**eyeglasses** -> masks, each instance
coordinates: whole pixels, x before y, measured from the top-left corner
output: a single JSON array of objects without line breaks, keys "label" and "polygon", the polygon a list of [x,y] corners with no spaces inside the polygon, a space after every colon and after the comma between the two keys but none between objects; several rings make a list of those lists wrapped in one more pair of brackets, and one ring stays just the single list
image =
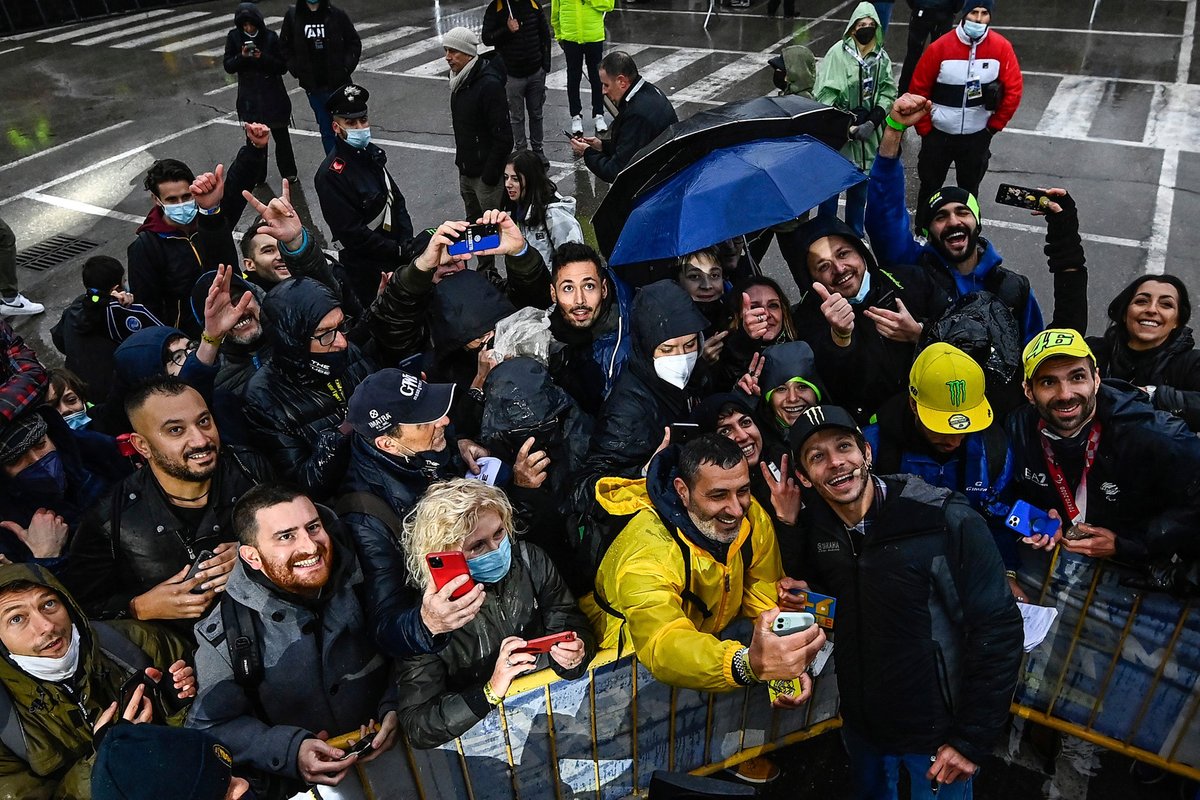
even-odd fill
[{"label": "eyeglasses", "polygon": [[320,334],[312,336],[311,339],[316,341],[322,346],[327,347],[332,345],[335,341],[338,334],[346,335],[350,328],[350,320],[345,318],[339,325]]},{"label": "eyeglasses", "polygon": [[181,367],[184,365],[188,357],[198,349],[198,342],[194,341],[189,341],[185,348],[169,351],[169,361],[175,365]]}]

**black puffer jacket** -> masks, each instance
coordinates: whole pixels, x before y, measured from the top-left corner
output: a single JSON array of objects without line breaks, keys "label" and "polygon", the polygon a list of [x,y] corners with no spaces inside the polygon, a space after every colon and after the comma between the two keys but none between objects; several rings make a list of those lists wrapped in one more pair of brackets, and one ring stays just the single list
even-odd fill
[{"label": "black puffer jacket", "polygon": [[1200,351],[1196,350],[1192,329],[1185,326],[1174,332],[1164,344],[1151,350],[1139,352],[1128,348],[1128,337],[1122,325],[1112,325],[1102,337],[1089,337],[1088,342],[1094,354],[1102,377],[1120,379],[1139,387],[1156,386],[1152,400],[1154,407],[1180,417],[1193,432],[1200,432]]},{"label": "black puffer jacket", "polygon": [[[537,0],[491,0],[485,8],[481,38],[483,43],[495,47],[503,59],[507,74],[517,78],[527,78],[541,69],[550,70],[551,34],[544,14]],[[514,32],[508,29],[508,21],[511,17],[519,22],[519,30]]]},{"label": "black puffer jacket", "polygon": [[253,443],[268,456],[281,476],[300,485],[317,500],[328,498],[340,483],[349,459],[349,437],[337,430],[345,420],[348,400],[355,388],[374,368],[357,347],[348,343],[345,368],[340,375],[322,373],[323,365],[314,361],[309,350],[310,339],[323,317],[339,305],[331,290],[314,280],[302,278],[286,280],[269,292],[262,308],[274,329],[276,341],[272,361],[254,374],[245,390],[245,414]]},{"label": "black puffer jacket", "polygon": [[915,476],[885,476],[886,499],[878,498],[868,517],[868,528],[857,553],[840,518],[822,501],[808,503],[801,513],[798,536],[780,542],[785,574],[808,582],[815,590],[837,597],[837,677],[844,723],[886,753],[932,753],[947,743],[976,763],[986,756],[1006,723],[1021,658],[1023,627],[988,526],[960,495],[929,486]]},{"label": "black puffer jacket", "polygon": [[51,330],[52,340],[55,346],[65,357],[65,367],[80,377],[86,385],[88,398],[94,402],[101,401],[108,396],[111,386],[114,368],[114,356],[118,343],[108,336],[106,317],[107,303],[104,298],[99,302],[92,302],[92,296],[85,293],[78,297],[63,311],[59,321]]},{"label": "black puffer jacket", "polygon": [[837,396],[832,396],[818,373],[812,348],[805,342],[773,343],[762,351],[765,362],[758,380],[761,391],[757,411],[757,419],[764,441],[765,449],[772,453],[785,452],[790,449],[787,438],[789,428],[785,426],[775,413],[766,396],[771,392],[796,378],[802,378],[805,385],[816,393],[818,403],[831,403],[837,401]]},{"label": "black puffer jacket", "polygon": [[527,639],[572,630],[585,642],[585,658],[581,664],[568,672],[547,656],[538,656],[538,667],[550,666],[561,678],[574,679],[584,674],[597,646],[590,625],[546,554],[534,545],[523,542],[513,542],[511,569],[497,584],[489,584],[479,614],[465,626],[449,634],[449,644],[435,655],[422,655],[401,660],[397,667],[400,702],[398,710],[400,727],[414,747],[429,748],[443,744],[471,729],[493,709],[484,698],[483,687],[493,672],[501,641],[510,635]]},{"label": "black puffer jacket", "polygon": [[[316,10],[310,10],[305,0],[298,0],[286,11],[280,32],[280,43],[289,71],[308,92],[331,91],[349,82],[352,74],[360,59],[362,48],[360,37],[348,15],[325,0],[321,0]],[[306,33],[323,29],[320,46]]]},{"label": "black puffer jacket", "polygon": [[[287,72],[287,65],[280,43],[279,36],[268,28],[256,3],[245,2],[238,5],[234,17],[234,27],[227,36],[224,58],[224,68],[227,73],[238,75],[237,113],[240,120],[265,124],[273,127],[287,125],[291,115],[291,103],[281,77]],[[242,51],[247,42],[253,42],[259,52],[258,56],[244,55]],[[250,22],[257,28],[254,35],[246,34],[242,28],[243,22]]]},{"label": "black puffer jacket", "polygon": [[506,79],[502,64],[498,63],[493,54],[480,54],[471,72],[451,95],[450,104],[456,151],[455,161],[461,175],[472,178],[480,177],[487,186],[497,186],[501,181],[506,160],[513,148],[513,139],[504,84]]}]

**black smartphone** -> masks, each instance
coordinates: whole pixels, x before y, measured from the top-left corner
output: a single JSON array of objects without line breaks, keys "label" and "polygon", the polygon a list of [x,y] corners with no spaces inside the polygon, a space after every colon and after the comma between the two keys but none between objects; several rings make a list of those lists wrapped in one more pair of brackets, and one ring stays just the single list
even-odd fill
[{"label": "black smartphone", "polygon": [[894,290],[887,290],[879,299],[872,303],[873,307],[885,309],[898,313],[898,307],[896,303],[896,295]]},{"label": "black smartphone", "polygon": [[583,138],[584,134],[582,132],[574,133],[566,129],[563,129],[563,134],[569,138]]},{"label": "black smartphone", "polygon": [[[194,560],[188,573],[184,580],[185,582],[193,579],[202,570],[200,565],[209,560],[215,557],[215,553],[207,549],[200,552]],[[206,590],[201,589],[202,584],[193,588],[190,593],[193,594],[204,594]]]},{"label": "black smartphone", "polygon": [[1051,200],[1048,196],[1036,189],[1006,184],[1002,184],[997,188],[996,203],[1034,211],[1044,211]]},{"label": "black smartphone", "polygon": [[700,433],[700,425],[693,423],[675,423],[670,425],[670,444],[681,447]]},{"label": "black smartphone", "polygon": [[339,760],[345,760],[356,754],[362,754],[370,749],[374,741],[375,735],[370,735],[361,739],[353,744],[343,748],[344,754]]},{"label": "black smartphone", "polygon": [[121,686],[118,710],[118,718],[122,716],[129,705],[138,686],[144,686],[144,697],[150,699],[153,705],[154,693],[158,686],[143,670],[139,670],[129,677]]}]

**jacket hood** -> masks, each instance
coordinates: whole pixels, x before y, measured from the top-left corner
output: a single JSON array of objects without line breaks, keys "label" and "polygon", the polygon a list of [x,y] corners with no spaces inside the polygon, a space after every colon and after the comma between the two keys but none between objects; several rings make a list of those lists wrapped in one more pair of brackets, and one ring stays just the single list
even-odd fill
[{"label": "jacket hood", "polygon": [[[305,0],[296,0],[295,6],[298,12],[308,12],[308,6]],[[327,10],[329,5],[328,0],[319,0],[319,3],[316,12],[321,13]]]},{"label": "jacket hood", "polygon": [[234,25],[240,28],[242,24],[247,21],[252,22],[257,28],[256,36],[267,28],[263,16],[256,3],[252,2],[243,2],[238,5],[235,11],[234,18]]},{"label": "jacket hood", "polygon": [[662,280],[640,288],[635,297],[631,315],[631,323],[634,353],[647,363],[652,362],[655,349],[669,339],[701,332],[708,328],[710,323],[698,309],[688,293],[674,281]]},{"label": "jacket hood", "polygon": [[183,236],[180,229],[170,224],[166,219],[161,206],[156,203],[148,213],[145,219],[135,232],[135,235],[145,231],[161,235],[172,235]]},{"label": "jacket hood", "polygon": [[[356,433],[351,438],[351,458],[342,487],[342,492],[367,491],[385,500],[399,516],[407,512],[433,480],[453,476],[453,471],[449,465],[436,477],[431,478],[425,470],[423,461],[415,458],[405,458],[393,456],[378,449],[371,440]],[[447,447],[453,447],[453,441],[447,437]]]},{"label": "jacket hood", "polygon": [[835,235],[840,236],[850,241],[863,258],[868,272],[874,272],[878,267],[878,262],[863,240],[848,224],[836,217],[817,216],[802,225],[791,234],[794,244],[800,255],[795,264],[789,264],[793,277],[802,295],[809,294],[813,281],[807,269],[807,254],[813,243],[822,238]]},{"label": "jacket hood", "polygon": [[486,379],[484,390],[485,400],[481,425],[481,436],[485,438],[502,434],[514,429],[535,427],[555,418],[572,404],[567,394],[553,382],[547,370],[540,362],[527,356],[505,361],[494,368]]},{"label": "jacket hood", "polygon": [[163,374],[168,340],[186,335],[176,328],[164,326],[155,326],[138,331],[123,342],[114,352],[114,361],[116,376],[126,387],[131,387],[146,379]]},{"label": "jacket hood", "polygon": [[865,17],[872,19],[876,26],[875,45],[877,49],[882,48],[884,37],[883,27],[877,12],[872,4],[864,0],[858,4],[849,18],[843,33],[843,40],[852,39],[851,30],[856,23]]},{"label": "jacket hood", "polygon": [[787,93],[799,95],[812,98],[816,80],[816,58],[811,49],[804,45],[796,44],[783,48],[782,54],[787,80]]},{"label": "jacket hood", "polygon": [[434,287],[430,315],[431,333],[434,344],[436,360],[440,361],[460,350],[470,342],[493,330],[498,322],[517,311],[512,302],[481,274],[473,270],[464,270],[446,277]]},{"label": "jacket hood", "polygon": [[262,303],[262,309],[274,330],[275,338],[275,358],[293,366],[307,365],[311,337],[322,319],[340,304],[332,291],[318,281],[307,278],[292,278],[284,281],[268,292]]},{"label": "jacket hood", "polygon": [[692,413],[691,421],[699,425],[702,433],[709,433],[716,432],[720,419],[722,409],[732,405],[739,409],[748,416],[754,417],[754,401],[740,391],[732,391],[713,394],[705,398]]},{"label": "jacket hood", "polygon": [[762,351],[766,361],[759,379],[759,385],[762,390],[764,403],[769,392],[795,378],[801,378],[805,384],[817,392],[819,402],[828,402],[828,394],[816,370],[814,353],[809,345],[802,341],[773,344]]},{"label": "jacket hood", "polygon": [[678,459],[680,451],[679,446],[669,446],[652,459],[647,472],[646,483],[647,493],[655,511],[665,524],[678,530],[694,545],[708,552],[720,563],[727,563],[729,545],[715,541],[702,534],[692,521],[672,482],[678,475]]},{"label": "jacket hood", "polygon": [[[67,590],[47,568],[33,563],[0,565],[0,590],[18,582],[29,582],[51,589],[60,597],[70,613],[73,622],[78,629],[82,640],[81,650],[85,650],[91,641],[86,614]],[[0,642],[0,654],[4,658],[2,670],[17,669],[9,659],[10,654],[7,648]]]}]

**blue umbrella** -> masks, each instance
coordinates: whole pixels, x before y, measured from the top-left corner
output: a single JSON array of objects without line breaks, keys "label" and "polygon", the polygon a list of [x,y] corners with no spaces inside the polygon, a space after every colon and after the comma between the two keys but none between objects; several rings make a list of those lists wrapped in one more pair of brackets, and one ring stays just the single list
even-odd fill
[{"label": "blue umbrella", "polygon": [[806,134],[784,138],[760,139],[713,151],[638,199],[621,232],[608,263],[618,265],[676,257],[795,218],[834,195],[867,179],[865,175],[835,150]]}]

